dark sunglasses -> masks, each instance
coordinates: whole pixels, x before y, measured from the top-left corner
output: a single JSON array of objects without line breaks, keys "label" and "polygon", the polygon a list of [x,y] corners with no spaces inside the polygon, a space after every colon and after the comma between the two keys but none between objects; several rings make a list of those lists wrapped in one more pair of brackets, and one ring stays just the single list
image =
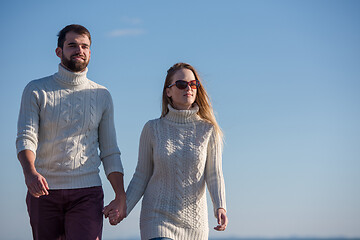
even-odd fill
[{"label": "dark sunglasses", "polygon": [[193,89],[197,89],[200,85],[200,82],[197,80],[193,80],[188,82],[183,80],[178,80],[174,83],[169,85],[168,88],[172,87],[172,86],[176,85],[177,88],[183,90],[181,89],[186,89],[188,85],[189,86]]}]

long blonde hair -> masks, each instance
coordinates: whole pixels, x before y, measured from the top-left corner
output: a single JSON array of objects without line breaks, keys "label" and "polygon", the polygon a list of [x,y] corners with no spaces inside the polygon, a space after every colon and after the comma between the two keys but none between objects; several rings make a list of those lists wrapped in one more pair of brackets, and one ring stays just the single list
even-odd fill
[{"label": "long blonde hair", "polygon": [[163,90],[162,103],[162,112],[161,117],[163,117],[169,112],[168,105],[169,103],[173,108],[172,100],[167,95],[166,90],[168,86],[172,83],[172,78],[176,71],[183,68],[188,69],[192,71],[194,75],[196,80],[200,81],[200,85],[197,89],[197,92],[195,100],[195,103],[199,106],[199,110],[197,114],[203,119],[207,121],[213,125],[218,139],[221,146],[223,142],[223,133],[221,129],[216,120],[210,100],[197,71],[196,71],[194,67],[189,64],[180,62],[175,64],[170,68],[168,69],[167,74],[165,81]]}]

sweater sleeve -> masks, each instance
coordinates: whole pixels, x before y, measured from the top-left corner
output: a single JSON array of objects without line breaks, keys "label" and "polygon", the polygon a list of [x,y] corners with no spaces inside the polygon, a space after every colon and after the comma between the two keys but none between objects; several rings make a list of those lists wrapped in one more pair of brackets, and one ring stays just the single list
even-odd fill
[{"label": "sweater sleeve", "polygon": [[118,172],[123,173],[123,167],[120,156],[120,151],[117,144],[116,134],[114,122],[114,111],[112,99],[110,94],[107,90],[105,95],[106,99],[106,106],[101,120],[99,126],[99,141],[100,157],[103,163],[104,169],[106,176],[113,172]]},{"label": "sweater sleeve", "polygon": [[214,129],[213,130],[209,142],[207,152],[207,157],[205,171],[205,178],[210,195],[212,200],[214,212],[216,218],[216,211],[218,208],[222,208],[226,209],[225,186],[222,169],[222,147],[219,139],[217,139],[216,133]]},{"label": "sweater sleeve", "polygon": [[22,151],[27,149],[32,151],[36,157],[36,153],[38,142],[39,116],[40,112],[40,97],[38,92],[34,86],[35,85],[31,81],[25,88],[22,96],[19,115],[18,120],[17,131],[16,146],[17,150],[17,154]]},{"label": "sweater sleeve", "polygon": [[148,183],[153,173],[153,149],[152,140],[154,139],[153,134],[151,130],[150,122],[145,124],[140,137],[139,151],[137,167],[128,187],[126,192],[127,200],[127,215],[129,214],[143,195],[146,189]]}]

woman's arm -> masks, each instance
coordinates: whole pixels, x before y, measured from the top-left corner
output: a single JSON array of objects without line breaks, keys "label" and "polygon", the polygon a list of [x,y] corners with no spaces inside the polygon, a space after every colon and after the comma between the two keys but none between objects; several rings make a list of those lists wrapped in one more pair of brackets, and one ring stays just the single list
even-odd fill
[{"label": "woman's arm", "polygon": [[214,229],[220,231],[225,230],[228,220],[226,213],[225,185],[223,176],[222,167],[222,146],[220,140],[217,136],[214,128],[210,137],[207,152],[207,157],[205,171],[205,178],[207,185],[212,201],[214,210],[214,214],[218,221],[218,226]]},{"label": "woman's arm", "polygon": [[146,189],[148,183],[153,173],[153,148],[152,143],[154,138],[152,129],[150,121],[144,125],[144,127],[141,134],[139,146],[139,151],[137,167],[128,187],[126,192],[127,200],[127,215],[129,214],[143,195]]}]

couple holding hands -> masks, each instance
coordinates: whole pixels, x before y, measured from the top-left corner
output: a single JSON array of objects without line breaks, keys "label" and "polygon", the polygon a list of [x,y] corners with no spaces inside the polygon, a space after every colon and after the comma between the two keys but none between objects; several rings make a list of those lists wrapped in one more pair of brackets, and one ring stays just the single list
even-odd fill
[{"label": "couple holding hands", "polygon": [[[85,27],[73,24],[65,27],[59,33],[56,54],[61,60],[58,72],[50,76],[32,81],[25,87],[21,102],[16,143],[18,158],[22,166],[28,191],[26,202],[34,239],[76,239],[93,240],[102,238],[103,215],[109,219],[110,224],[116,225],[128,215],[142,197],[140,224],[141,239],[169,239],[178,240],[208,239],[208,223],[206,193],[206,185],[210,194],[218,224],[214,229],[223,232],[229,222],[226,213],[225,187],[222,169],[222,132],[215,118],[208,95],[196,70],[191,65],[184,63],[177,63],[168,70],[164,85],[162,99],[162,112],[160,118],[148,121],[143,128],[140,138],[138,160],[135,172],[125,193],[123,178],[123,168],[117,143],[114,122],[114,107],[110,93],[106,88],[88,79],[86,75],[90,58],[91,35]],[[115,193],[115,199],[104,207],[103,192],[99,171],[101,163]]]}]

